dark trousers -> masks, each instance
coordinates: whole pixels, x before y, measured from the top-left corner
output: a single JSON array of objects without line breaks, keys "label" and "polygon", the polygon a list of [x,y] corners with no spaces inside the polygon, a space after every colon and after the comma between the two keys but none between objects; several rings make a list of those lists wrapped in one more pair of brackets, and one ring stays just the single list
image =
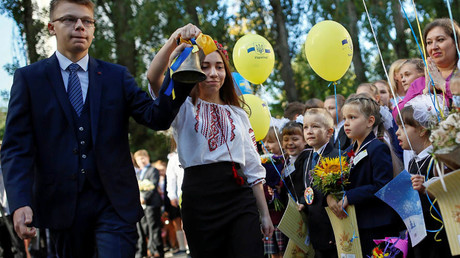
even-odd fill
[{"label": "dark trousers", "polygon": [[157,207],[147,206],[144,211],[149,233],[148,236],[149,236],[148,247],[152,254],[157,253],[161,256],[160,257],[164,256],[163,243],[161,235],[162,222],[161,219],[161,207]]},{"label": "dark trousers", "polygon": [[443,228],[441,232],[437,238],[442,240],[438,243],[434,238],[436,233],[428,232],[426,237],[412,249],[412,253],[411,257],[418,258],[439,258],[460,257],[458,256],[452,256],[449,245],[445,229]]},{"label": "dark trousers", "polygon": [[264,257],[264,252],[260,224],[255,198],[250,187],[246,184],[239,186],[233,177],[231,163],[226,162],[212,164],[186,168],[184,175],[182,201],[182,215],[185,231],[192,258],[225,257]]},{"label": "dark trousers", "polygon": [[50,229],[51,237],[55,244],[58,256],[67,258],[116,257],[122,258],[135,256],[135,246],[137,239],[136,224],[130,224],[123,220],[116,212],[102,189],[98,190],[94,189],[86,182],[77,199],[77,205],[74,222],[70,228],[61,230]]},{"label": "dark trousers", "polygon": [[148,224],[147,224],[145,216],[136,224],[138,234],[137,247],[135,258],[141,258],[145,256],[147,256],[147,240],[149,237]]},{"label": "dark trousers", "polygon": [[337,250],[336,249],[320,250],[315,249],[315,258],[337,258],[338,256]]}]

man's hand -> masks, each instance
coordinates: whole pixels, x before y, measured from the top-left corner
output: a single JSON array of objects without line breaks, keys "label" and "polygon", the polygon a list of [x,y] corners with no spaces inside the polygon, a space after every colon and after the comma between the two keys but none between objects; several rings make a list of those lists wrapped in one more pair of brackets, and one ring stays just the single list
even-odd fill
[{"label": "man's hand", "polygon": [[27,239],[35,237],[36,233],[36,228],[26,226],[32,223],[33,213],[32,209],[28,206],[25,206],[18,209],[14,212],[13,217],[14,228],[16,232],[21,239]]}]

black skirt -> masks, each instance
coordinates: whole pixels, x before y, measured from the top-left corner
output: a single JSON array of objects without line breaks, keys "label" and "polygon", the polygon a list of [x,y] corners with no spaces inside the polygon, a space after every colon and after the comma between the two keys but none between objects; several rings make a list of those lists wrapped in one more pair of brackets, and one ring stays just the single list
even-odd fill
[{"label": "black skirt", "polygon": [[[186,168],[182,188],[182,215],[184,228],[192,257],[263,257],[263,244],[258,211],[252,189],[246,182],[239,186],[233,176],[232,163],[228,162],[220,162]],[[239,175],[244,177],[239,169]]]}]

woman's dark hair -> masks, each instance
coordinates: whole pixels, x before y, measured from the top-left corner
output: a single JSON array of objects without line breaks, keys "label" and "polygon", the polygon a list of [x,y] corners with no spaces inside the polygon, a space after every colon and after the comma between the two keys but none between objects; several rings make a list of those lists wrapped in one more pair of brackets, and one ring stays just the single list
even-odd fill
[{"label": "woman's dark hair", "polygon": [[[437,27],[441,27],[447,35],[449,35],[452,39],[455,45],[454,31],[455,29],[455,32],[459,46],[457,47],[460,47],[460,27],[457,22],[453,20],[453,24],[454,30],[452,27],[452,21],[448,18],[438,18],[440,19],[436,19],[432,22],[425,26],[423,33],[423,41],[425,44],[425,51],[427,51],[427,45],[426,43],[427,35],[433,28]],[[457,61],[459,58],[457,53],[457,55]]]}]

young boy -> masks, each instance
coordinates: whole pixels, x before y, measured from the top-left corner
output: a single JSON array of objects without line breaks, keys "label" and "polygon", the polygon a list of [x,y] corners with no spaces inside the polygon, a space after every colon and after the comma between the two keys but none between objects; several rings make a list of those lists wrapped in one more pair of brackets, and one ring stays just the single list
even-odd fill
[{"label": "young boy", "polygon": [[[333,119],[334,125],[334,130],[333,135],[330,140],[333,144],[335,148],[339,149],[339,141],[340,143],[340,149],[345,150],[351,144],[351,140],[346,136],[343,126],[344,125],[344,121],[342,112],[342,108],[345,102],[345,98],[343,95],[337,94],[337,97],[331,95],[326,97],[324,103],[324,107],[331,115]],[[336,106],[336,98],[337,98],[337,109]],[[338,116],[338,124],[337,121],[337,114]]]},{"label": "young boy", "polygon": [[334,130],[333,118],[327,110],[323,108],[313,108],[306,111],[304,115],[304,137],[308,145],[312,147],[306,159],[302,165],[304,189],[304,193],[309,197],[306,202],[305,197],[301,198],[301,207],[307,214],[311,242],[317,255],[314,257],[337,257],[334,235],[328,216],[324,208],[326,205],[326,199],[321,192],[312,186],[312,180],[309,173],[315,166],[322,157],[338,157],[338,149],[334,148],[333,144],[330,140]]}]

